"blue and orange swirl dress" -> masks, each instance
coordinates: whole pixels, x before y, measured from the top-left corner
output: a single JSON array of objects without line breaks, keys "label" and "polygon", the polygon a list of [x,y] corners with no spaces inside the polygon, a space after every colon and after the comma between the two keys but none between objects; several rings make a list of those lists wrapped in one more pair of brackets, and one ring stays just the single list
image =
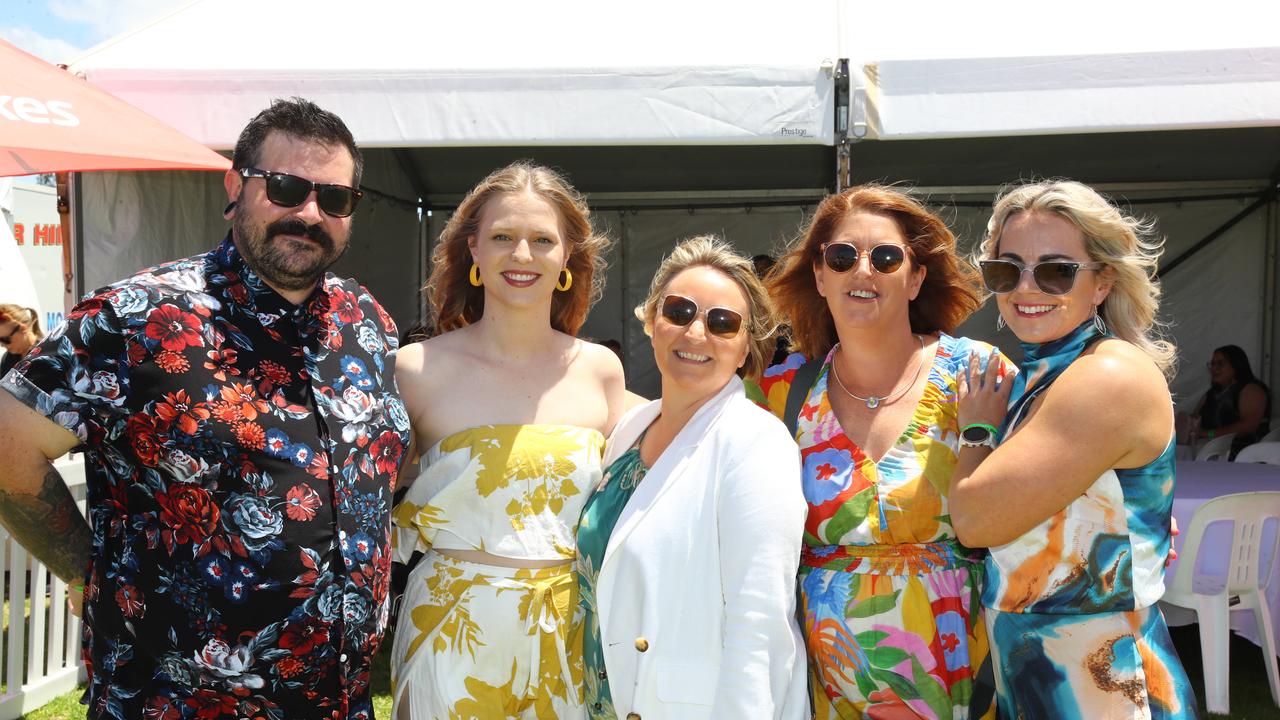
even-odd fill
[{"label": "blue and orange swirl dress", "polygon": [[[975,671],[987,657],[987,639],[978,602],[982,570],[981,553],[960,546],[950,522],[947,495],[958,456],[957,377],[975,352],[984,364],[994,348],[982,342],[940,334],[925,390],[907,427],[884,457],[875,461],[847,437],[829,403],[827,383],[834,350],[828,354],[801,410],[796,436],[803,460],[802,479],[808,510],[800,573],[801,605],[816,716],[819,720],[889,717],[929,718],[933,720],[995,717],[989,694],[972,710]],[[766,371],[760,385],[770,409],[781,417],[792,381],[804,358],[798,353]]]},{"label": "blue and orange swirl dress", "polygon": [[[1076,719],[1123,718],[1167,720],[1197,717],[1197,704],[1156,602],[1164,592],[1164,566],[1171,542],[1170,523],[1174,484],[1174,445],[1172,439],[1163,454],[1140,468],[1107,470],[1085,493],[1051,517],[1009,544],[991,548],[986,563],[986,584],[982,598],[991,644],[1001,717]],[[1067,337],[1044,346],[1023,344],[1026,356],[1013,391],[1013,406],[1006,428],[1015,428],[1022,414],[1080,352],[1100,337],[1088,323]],[[1034,388],[1022,394],[1019,388],[1030,381]]]}]

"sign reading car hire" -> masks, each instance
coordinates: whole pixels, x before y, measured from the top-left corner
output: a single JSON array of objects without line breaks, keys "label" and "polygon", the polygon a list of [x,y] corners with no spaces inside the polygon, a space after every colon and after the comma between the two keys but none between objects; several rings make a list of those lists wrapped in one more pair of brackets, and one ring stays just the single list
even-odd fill
[{"label": "sign reading car hire", "polygon": [[0,95],[0,118],[10,121],[23,121],[38,124],[50,124],[68,127],[80,125],[80,120],[72,111],[72,103],[56,100],[44,102],[34,98]]}]

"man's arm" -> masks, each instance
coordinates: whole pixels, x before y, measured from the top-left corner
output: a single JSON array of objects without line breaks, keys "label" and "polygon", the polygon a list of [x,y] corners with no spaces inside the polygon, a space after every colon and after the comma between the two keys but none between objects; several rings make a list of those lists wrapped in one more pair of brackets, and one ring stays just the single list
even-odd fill
[{"label": "man's arm", "polygon": [[72,494],[51,462],[81,443],[74,434],[25,406],[8,392],[0,390],[0,472],[0,519],[15,539],[60,578],[71,583],[80,584],[88,564],[91,545],[91,530],[78,508]]}]

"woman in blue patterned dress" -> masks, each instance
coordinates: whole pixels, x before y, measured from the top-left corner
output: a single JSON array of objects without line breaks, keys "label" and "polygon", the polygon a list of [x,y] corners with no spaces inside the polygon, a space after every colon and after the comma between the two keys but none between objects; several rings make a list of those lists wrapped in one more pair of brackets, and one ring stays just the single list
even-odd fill
[{"label": "woman in blue patterned dress", "polygon": [[967,448],[966,452],[988,454],[974,472],[955,476],[950,496],[952,521],[964,545],[990,548],[983,596],[1001,716],[1013,718],[1195,718],[1196,702],[1156,602],[1163,593],[1164,562],[1170,548],[1174,469],[1173,409],[1165,375],[1171,368],[1175,349],[1153,335],[1160,291],[1153,278],[1160,250],[1147,225],[1121,213],[1093,190],[1075,182],[1055,181],[1019,186],[999,197],[980,252],[984,283],[995,293],[1001,316],[1022,342],[1025,359],[1012,382],[1000,382],[973,367],[961,387],[961,424],[984,423],[1000,427],[998,448]]}]

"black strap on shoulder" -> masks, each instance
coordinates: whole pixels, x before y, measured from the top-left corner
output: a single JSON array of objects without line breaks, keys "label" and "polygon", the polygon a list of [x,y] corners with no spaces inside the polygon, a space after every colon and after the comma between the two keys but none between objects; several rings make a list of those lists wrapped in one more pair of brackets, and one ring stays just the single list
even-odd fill
[{"label": "black strap on shoulder", "polygon": [[808,359],[798,370],[791,381],[786,400],[783,421],[791,436],[795,436],[798,425],[798,416],[822,366],[823,362],[821,358]]},{"label": "black strap on shoulder", "polygon": [[996,691],[993,664],[990,654],[996,651],[991,649],[988,655],[980,665],[973,679],[970,706],[970,718],[981,718],[989,713],[994,703]]}]

